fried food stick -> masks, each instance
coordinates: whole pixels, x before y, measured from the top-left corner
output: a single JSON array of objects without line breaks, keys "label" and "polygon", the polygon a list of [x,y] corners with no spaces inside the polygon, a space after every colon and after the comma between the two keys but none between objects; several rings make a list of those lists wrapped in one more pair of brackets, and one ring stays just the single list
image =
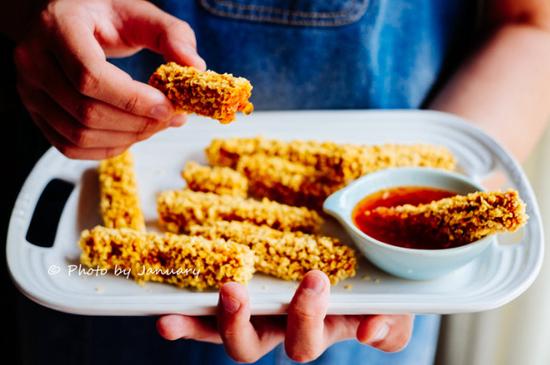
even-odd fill
[{"label": "fried food stick", "polygon": [[294,231],[314,232],[318,230],[323,221],[317,212],[301,207],[293,207],[264,199],[260,201],[238,197],[210,193],[196,192],[189,190],[176,190],[161,193],[158,198],[157,203],[160,224],[168,231],[176,233],[184,233],[187,227],[198,224],[203,224],[219,220],[236,221],[244,221],[260,225],[264,224],[276,229]]},{"label": "fried food stick", "polygon": [[145,230],[145,221],[141,210],[137,188],[137,183],[134,171],[133,159],[130,152],[127,151],[118,156],[101,161],[98,169],[100,197],[100,209],[104,225],[109,228],[122,228],[126,227],[138,230]]},{"label": "fried food stick", "polygon": [[515,231],[524,225],[528,218],[525,212],[525,205],[516,191],[510,190],[505,192],[476,192],[463,196],[459,195],[416,206],[408,204],[394,207],[380,207],[365,212],[370,221],[383,220],[385,225],[394,224],[394,231],[416,232],[420,235],[436,238],[438,242],[444,242],[453,243],[454,246],[469,243],[480,239],[494,233],[509,231]]},{"label": "fried food stick", "polygon": [[341,188],[345,184],[327,181],[323,173],[316,170],[315,167],[289,161],[279,157],[273,157],[262,154],[243,155],[238,161],[236,169],[248,178],[249,189],[252,195],[259,197],[264,197],[290,205],[308,207],[314,209],[320,209],[324,200],[332,193]]},{"label": "fried food stick", "polygon": [[253,110],[253,104],[248,101],[251,95],[252,86],[247,79],[229,74],[219,74],[213,71],[199,71],[192,67],[180,66],[172,61],[159,67],[150,77],[149,84],[163,92],[174,105],[178,112],[187,113],[194,113],[213,118],[225,124],[234,120],[236,113],[240,111],[249,115]]},{"label": "fried food stick", "polygon": [[301,280],[308,271],[316,269],[323,271],[329,278],[332,284],[355,275],[356,259],[354,250],[350,247],[344,245],[335,238],[326,236],[305,234],[301,232],[285,232],[273,229],[266,226],[259,226],[245,222],[231,222],[220,221],[202,226],[198,225],[189,227],[189,234],[202,236],[209,239],[223,239],[246,244],[254,251],[256,258],[256,270],[285,280]]},{"label": "fried food stick", "polygon": [[83,230],[79,244],[82,249],[81,263],[89,267],[97,267],[109,270],[120,269],[131,270],[130,274],[137,281],[141,283],[148,281],[161,282],[175,285],[181,287],[190,287],[201,290],[211,287],[219,287],[224,283],[230,281],[246,283],[253,277],[255,256],[248,246],[225,241],[221,239],[211,239],[171,234],[146,233],[124,228],[112,229],[98,226],[90,230]]},{"label": "fried food stick", "polygon": [[289,161],[311,166],[322,173],[326,179],[338,183],[347,183],[365,174],[389,167],[412,166],[431,167],[452,170],[456,163],[453,154],[444,147],[419,144],[408,145],[402,144],[364,145],[339,144],[332,142],[324,142],[296,140],[291,142],[259,137],[245,138],[213,139],[205,151],[211,165],[236,167],[239,159],[245,155],[262,154],[274,157],[280,157]]},{"label": "fried food stick", "polygon": [[221,195],[229,195],[243,197],[247,197],[248,187],[248,181],[246,177],[240,173],[230,168],[214,166],[215,167],[203,166],[195,162],[189,161],[182,172],[182,176],[185,180],[189,189],[195,191],[215,193]]}]

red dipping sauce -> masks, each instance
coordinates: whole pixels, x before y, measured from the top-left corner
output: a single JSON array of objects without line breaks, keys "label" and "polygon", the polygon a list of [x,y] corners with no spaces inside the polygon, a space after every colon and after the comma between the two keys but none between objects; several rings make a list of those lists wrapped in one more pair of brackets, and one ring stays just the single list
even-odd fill
[{"label": "red dipping sauce", "polygon": [[410,229],[398,229],[390,222],[386,222],[364,213],[378,207],[391,207],[406,204],[416,205],[429,203],[433,201],[457,195],[456,193],[440,189],[428,187],[405,186],[386,189],[382,190],[367,196],[357,204],[352,213],[353,221],[358,228],[367,235],[385,243],[400,247],[418,249],[439,249],[450,248],[448,242],[440,242],[428,232],[421,232],[413,227]]}]

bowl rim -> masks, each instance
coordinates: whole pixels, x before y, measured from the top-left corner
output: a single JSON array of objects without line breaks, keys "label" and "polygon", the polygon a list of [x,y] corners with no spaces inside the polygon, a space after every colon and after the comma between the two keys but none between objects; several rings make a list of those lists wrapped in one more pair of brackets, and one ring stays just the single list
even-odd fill
[{"label": "bowl rim", "polygon": [[[347,208],[345,216],[341,211],[333,211],[334,214],[325,209],[325,203],[332,197],[340,200],[346,192],[356,188],[360,185],[383,174],[389,174],[400,173],[404,171],[409,171],[422,174],[439,174],[448,178],[455,179],[472,186],[478,191],[487,191],[481,185],[467,176],[456,172],[427,167],[394,167],[377,171],[360,177],[349,184],[330,195],[325,201],[323,205],[323,211],[332,216],[338,215],[338,221],[359,236],[363,242],[373,244],[385,249],[403,253],[407,253],[428,256],[444,256],[472,250],[476,247],[488,244],[493,241],[495,234],[491,234],[480,239],[457,247],[437,249],[425,249],[407,248],[393,245],[379,240],[365,233],[354,224],[352,216],[354,208],[360,200],[354,202],[349,210]],[[414,186],[412,185],[395,185],[395,187],[402,186]],[[383,189],[382,188],[373,192],[373,193]],[[365,199],[366,195],[360,199]]]}]

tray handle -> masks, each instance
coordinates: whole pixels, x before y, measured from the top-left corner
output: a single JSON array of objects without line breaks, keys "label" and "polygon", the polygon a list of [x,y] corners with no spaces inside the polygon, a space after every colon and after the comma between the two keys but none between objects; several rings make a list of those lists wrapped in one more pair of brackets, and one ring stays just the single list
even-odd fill
[{"label": "tray handle", "polygon": [[45,248],[53,247],[59,222],[66,203],[68,199],[75,187],[74,183],[58,178],[53,178],[46,184],[35,205],[25,237],[27,242],[33,245]]}]

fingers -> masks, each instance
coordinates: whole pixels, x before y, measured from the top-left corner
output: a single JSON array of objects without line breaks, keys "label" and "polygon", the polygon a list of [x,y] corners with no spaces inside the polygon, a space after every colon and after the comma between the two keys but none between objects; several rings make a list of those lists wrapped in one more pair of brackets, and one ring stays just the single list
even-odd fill
[{"label": "fingers", "polygon": [[[101,44],[107,44],[124,52],[124,45],[116,28],[121,23],[114,20],[114,11],[98,3],[93,3],[86,7],[79,3],[63,2],[52,2],[42,12],[38,27],[29,33],[29,37],[16,48],[15,57],[18,73],[18,88],[21,92],[24,103],[32,111],[34,119],[54,145],[68,156],[85,159],[106,157],[169,126],[181,126],[185,121],[185,116],[177,116],[170,102],[160,91],[148,85],[132,80],[130,76],[107,61]],[[173,19],[145,1],[131,4],[128,19],[138,18],[136,9],[141,9],[141,18],[146,20],[135,24],[145,24],[147,19],[146,13],[150,10],[150,23],[159,29],[156,34],[160,37],[157,46],[165,52],[185,56],[188,49],[192,50],[189,60],[196,56],[194,35],[183,22]],[[147,35],[151,32],[142,30],[146,41]],[[181,51],[177,51],[180,44],[185,44]],[[126,46],[126,51],[130,51],[132,47]]]},{"label": "fingers", "polygon": [[285,340],[285,349],[288,356],[292,359],[300,362],[313,360],[319,356],[324,350],[327,344],[324,326],[324,321],[328,306],[328,301],[330,293],[330,283],[326,275],[316,269],[306,274],[295,294],[289,306],[288,311],[287,329]]},{"label": "fingers", "polygon": [[[139,135],[134,140],[141,140],[169,126],[179,126],[186,116],[179,115],[169,120],[163,121],[131,114],[101,101],[79,94],[71,85],[53,58],[44,51],[35,50],[32,58],[41,62],[33,62],[28,60],[20,61],[27,64],[27,69],[30,74],[24,74],[21,81],[30,84],[34,83],[38,87],[46,91],[50,97],[54,100],[85,127],[93,129],[108,130],[126,132],[133,132]],[[32,66],[28,64],[32,62]]]},{"label": "fingers", "polygon": [[218,322],[221,336],[223,340],[227,353],[235,360],[241,362],[254,362],[281,342],[284,334],[282,328],[277,328],[266,321],[260,323],[261,329],[261,333],[257,331],[250,321],[250,309],[248,297],[245,287],[237,283],[227,283],[221,288],[220,293],[218,316]]},{"label": "fingers", "polygon": [[372,346],[387,352],[394,352],[399,351],[405,347],[410,339],[412,333],[413,323],[413,315],[376,315],[366,317],[362,320],[357,329],[357,339],[361,342]]},{"label": "fingers", "polygon": [[104,102],[129,113],[159,120],[168,120],[173,116],[174,110],[167,98],[158,90],[148,85],[134,80],[126,73],[107,61],[103,50],[93,34],[93,25],[88,25],[79,17],[69,15],[58,20],[57,29],[52,42],[56,57],[66,75],[75,89],[81,94]]},{"label": "fingers", "polygon": [[111,148],[91,148],[87,149],[81,148],[72,144],[64,138],[52,128],[49,125],[44,119],[35,113],[31,113],[31,117],[48,140],[55,147],[63,154],[68,157],[73,159],[92,160],[99,160],[118,155],[125,151],[130,146]]},{"label": "fingers", "polygon": [[29,110],[34,121],[54,147],[69,158],[92,160],[108,158],[119,154],[128,149],[131,144],[135,142],[136,134],[132,133],[107,131],[89,129],[82,126],[49,98],[44,92],[20,84],[18,87],[21,98]]},{"label": "fingers", "polygon": [[166,315],[159,318],[156,323],[156,327],[159,335],[168,340],[187,339],[192,339],[207,342],[220,344],[222,341],[218,332],[214,325],[204,318],[179,315]]},{"label": "fingers", "polygon": [[57,105],[45,94],[41,92],[36,92],[32,100],[27,101],[28,108],[45,119],[51,127],[72,144],[81,148],[92,148],[128,146],[139,140],[142,140],[149,136],[138,133],[98,130],[84,127]]},{"label": "fingers", "polygon": [[325,319],[325,333],[327,345],[331,345],[335,343],[343,340],[352,339],[356,337],[357,329],[361,321],[365,317],[362,315],[328,315]]},{"label": "fingers", "polygon": [[132,3],[130,7],[124,9],[118,12],[122,17],[122,25],[119,30],[122,37],[130,47],[146,47],[156,52],[160,53],[168,60],[177,62],[181,64],[193,66],[201,70],[206,69],[206,64],[196,51],[196,41],[194,33],[190,26],[185,22],[163,11],[149,2],[142,1],[140,2]]}]

